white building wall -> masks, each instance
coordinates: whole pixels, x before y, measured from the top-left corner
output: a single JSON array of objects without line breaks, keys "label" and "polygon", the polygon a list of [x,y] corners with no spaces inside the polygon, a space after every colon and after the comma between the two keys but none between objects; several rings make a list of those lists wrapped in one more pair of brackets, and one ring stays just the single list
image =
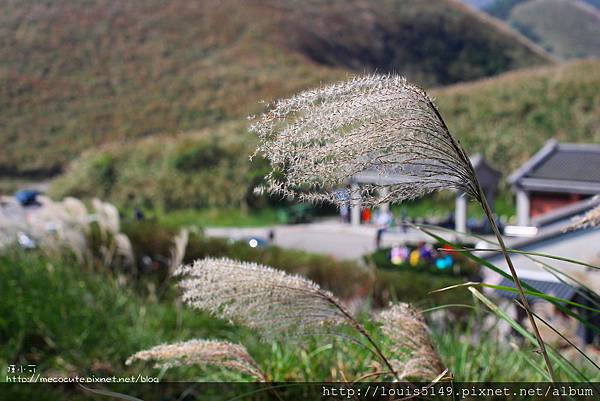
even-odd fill
[{"label": "white building wall", "polygon": [[[566,233],[553,238],[523,247],[524,251],[543,253],[573,259],[598,266],[600,262],[600,228],[594,228]],[[600,292],[600,270],[593,269],[567,262],[541,257],[533,257],[571,276],[582,282],[596,291]],[[557,278],[547,271],[537,263],[524,255],[511,254],[511,258],[520,278],[557,282]],[[501,254],[497,254],[488,260],[505,271],[509,272],[506,262]],[[499,282],[501,276],[483,266],[485,282]]]}]

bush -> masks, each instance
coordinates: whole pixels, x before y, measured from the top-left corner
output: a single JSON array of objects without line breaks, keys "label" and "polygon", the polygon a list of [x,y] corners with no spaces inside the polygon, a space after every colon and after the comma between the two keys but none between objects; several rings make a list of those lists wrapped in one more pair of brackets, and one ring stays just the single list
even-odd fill
[{"label": "bush", "polygon": [[[464,276],[460,277],[426,270],[416,271],[412,267],[402,268],[392,265],[391,269],[370,269],[352,261],[340,261],[328,256],[314,254],[272,246],[261,248],[251,248],[245,241],[235,242],[226,239],[206,237],[198,233],[191,233],[187,247],[184,263],[207,257],[224,257],[267,265],[283,270],[289,273],[303,275],[343,299],[370,296],[374,307],[385,307],[392,301],[417,302],[428,306],[452,303],[473,303],[467,291],[451,291],[429,295],[431,291],[468,281]],[[176,230],[164,227],[152,220],[137,222],[130,222],[123,225],[123,230],[130,238],[138,264],[138,268],[150,277],[155,277],[159,283],[170,282],[167,276],[169,252]],[[382,249],[366,260],[380,266],[388,256]],[[150,265],[144,262],[144,257],[153,261]]]},{"label": "bush", "polygon": [[372,298],[374,306],[383,306],[387,305],[391,302],[401,301],[414,303],[422,307],[429,307],[450,304],[473,304],[472,298],[467,291],[462,290],[448,291],[430,294],[431,292],[446,287],[464,283],[467,279],[461,278],[429,273],[406,270],[390,271],[386,270],[380,270],[376,272],[374,285],[372,291]]},{"label": "bush", "polygon": [[[429,295],[431,291],[465,282],[464,278],[425,271],[421,272],[394,267],[394,270],[370,269],[351,261],[340,261],[328,256],[312,254],[301,251],[283,249],[275,246],[260,248],[252,248],[245,242],[233,242],[226,239],[205,237],[201,234],[191,234],[187,246],[184,263],[207,257],[225,257],[268,265],[289,273],[303,275],[343,299],[350,299],[358,297],[370,297],[374,307],[385,307],[392,301],[417,302],[428,306],[452,303],[472,303],[471,298],[466,291],[451,291]],[[170,283],[167,276],[169,252],[176,231],[162,226],[151,220],[138,222],[131,222],[124,225],[123,230],[131,240],[138,264],[138,268],[149,277],[154,277],[160,283]],[[144,262],[144,257],[153,261],[150,265]]]},{"label": "bush", "polygon": [[265,168],[262,162],[251,163],[249,157],[253,149],[246,136],[230,134],[241,129],[233,126],[230,131],[212,134],[199,133],[184,135],[177,138],[158,137],[132,143],[109,146],[84,155],[72,165],[67,173],[53,183],[50,193],[54,197],[76,196],[82,198],[99,197],[109,199],[120,207],[155,209],[162,211],[190,208],[225,208],[246,207],[248,203],[253,205],[262,203],[252,194],[253,188]]},{"label": "bush", "polygon": [[[366,260],[372,262],[377,268],[384,269],[399,270],[403,271],[408,269],[416,273],[428,273],[432,275],[459,276],[471,278],[473,279],[477,277],[479,272],[479,266],[474,262],[462,254],[457,252],[452,252],[451,254],[453,261],[453,267],[442,270],[438,269],[432,261],[426,261],[420,260],[416,266],[412,266],[407,260],[397,265],[392,263],[390,256],[391,248],[383,248],[376,251],[370,255],[366,256]],[[433,249],[443,248],[443,244],[433,244]],[[414,250],[416,247],[408,247],[410,251]]]},{"label": "bush", "polygon": [[[372,274],[366,269],[351,261],[340,261],[328,256],[311,254],[301,251],[283,249],[275,246],[271,246],[264,248],[252,248],[244,242],[233,242],[226,239],[206,237],[198,233],[192,233],[189,238],[183,263],[190,263],[195,260],[207,257],[225,257],[268,265],[291,273],[305,276],[334,293],[341,298],[349,298],[368,294],[373,282]],[[127,234],[131,241],[138,265],[138,269],[155,277],[161,282],[167,280],[169,254],[176,231],[165,227],[152,220],[146,220],[138,222],[128,222],[123,225],[123,232]]]}]

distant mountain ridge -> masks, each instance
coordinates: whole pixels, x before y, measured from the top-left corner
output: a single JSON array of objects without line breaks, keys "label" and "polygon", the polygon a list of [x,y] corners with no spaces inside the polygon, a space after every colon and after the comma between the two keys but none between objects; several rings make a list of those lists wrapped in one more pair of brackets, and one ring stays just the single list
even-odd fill
[{"label": "distant mountain ridge", "polygon": [[558,57],[563,59],[593,57],[600,57],[600,0],[494,0],[490,1],[468,0],[462,0],[467,4],[480,9],[494,17],[505,21],[530,39]]},{"label": "distant mountain ridge", "polygon": [[[461,0],[466,4],[472,7],[480,9],[498,18],[505,19],[509,16],[510,12],[514,7],[529,0]],[[598,9],[600,9],[600,0],[580,0]]]},{"label": "distant mountain ridge", "polygon": [[600,11],[592,6],[579,0],[529,0],[514,7],[510,13],[509,22],[527,36],[551,52],[564,59],[592,57],[600,57]]},{"label": "distant mountain ridge", "polygon": [[523,36],[455,0],[426,1],[332,0],[133,0],[125,1],[97,0],[5,1],[0,18],[0,146],[0,176],[44,177],[58,173],[83,150],[106,143],[207,128],[260,111],[259,101],[288,95],[301,89],[364,72],[397,72],[428,86],[464,81],[494,75],[508,70],[552,62],[550,56]]}]

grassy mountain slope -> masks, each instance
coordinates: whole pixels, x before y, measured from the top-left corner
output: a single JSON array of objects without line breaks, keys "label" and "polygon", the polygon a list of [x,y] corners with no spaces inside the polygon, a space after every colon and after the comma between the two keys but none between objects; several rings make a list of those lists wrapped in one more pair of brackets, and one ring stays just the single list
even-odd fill
[{"label": "grassy mountain slope", "polygon": [[368,71],[398,71],[427,85],[442,84],[483,77],[518,67],[547,63],[548,56],[522,37],[454,0],[424,2],[417,0],[387,1],[203,0],[136,0],[115,2],[107,0],[57,0],[50,2],[31,0],[3,0],[0,18],[0,135],[0,176],[43,177],[59,173],[68,161],[87,148],[94,148],[104,143],[210,127],[260,111],[258,100],[284,96],[305,87],[345,77],[349,73]]},{"label": "grassy mountain slope", "polygon": [[257,100],[296,90],[342,74],[307,61],[302,55],[261,44],[271,34],[266,24],[254,23],[263,17],[252,6],[242,9],[231,2],[205,1],[200,2],[145,0],[114,2],[105,0],[83,1],[59,0],[44,4],[34,1],[13,2],[2,15],[0,33],[8,42],[2,49],[0,80],[0,124],[3,128],[1,141],[0,170],[6,173],[50,174],[57,171],[71,158],[83,149],[109,142],[167,132],[173,133],[209,125],[234,117],[240,117],[257,108]]},{"label": "grassy mountain slope", "polygon": [[68,195],[83,197],[95,196],[111,200],[121,206],[141,207],[162,210],[170,210],[182,208],[233,207],[244,206],[252,191],[252,182],[257,174],[251,168],[249,157],[253,144],[249,135],[243,135],[246,127],[243,123],[223,125],[213,130],[181,134],[175,137],[158,135],[138,140],[125,145],[118,143],[105,145],[99,150],[87,151],[72,165],[70,169],[52,184],[51,193],[58,198]]},{"label": "grassy mountain slope", "polygon": [[501,76],[476,82],[455,85],[434,91],[438,105],[451,129],[471,153],[481,152],[505,173],[509,172],[537,151],[547,139],[552,138],[568,142],[600,142],[600,60],[585,60],[556,66],[531,69],[507,73]]},{"label": "grassy mountain slope", "polygon": [[[459,84],[432,91],[442,114],[453,132],[457,135],[469,153],[481,152],[496,166],[507,174],[539,149],[547,139],[554,137],[562,141],[579,142],[600,142],[600,61],[580,61],[549,68],[538,68],[508,73],[501,76],[471,83]],[[178,138],[155,137],[129,144],[108,146],[101,152],[88,152],[62,177],[53,184],[53,191],[56,196],[102,196],[113,200],[121,205],[134,206],[141,205],[166,209],[197,207],[229,207],[245,204],[265,167],[259,162],[249,163],[247,156],[253,152],[253,137],[244,134],[245,124],[224,124],[214,133],[221,141],[215,142],[205,133],[183,135]]]},{"label": "grassy mountain slope", "polygon": [[547,54],[520,35],[498,22],[456,0],[429,2],[417,0],[358,1],[330,0],[305,0],[302,7],[290,8],[284,15],[286,36],[292,47],[320,63],[344,67],[359,71],[370,70],[400,72],[423,85],[446,84],[489,76],[518,66],[531,65],[531,61],[547,59]]},{"label": "grassy mountain slope", "polygon": [[551,52],[563,58],[600,57],[600,11],[592,6],[576,0],[531,0],[518,5],[511,10],[509,21],[523,33]]}]

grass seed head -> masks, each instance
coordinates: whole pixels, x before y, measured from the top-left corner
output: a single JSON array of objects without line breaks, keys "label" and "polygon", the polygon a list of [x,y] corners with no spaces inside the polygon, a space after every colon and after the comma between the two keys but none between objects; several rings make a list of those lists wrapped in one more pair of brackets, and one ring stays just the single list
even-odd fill
[{"label": "grass seed head", "polygon": [[183,300],[192,307],[207,311],[218,317],[255,329],[264,339],[271,339],[278,334],[308,334],[326,331],[331,327],[345,322],[347,318],[341,310],[339,301],[329,292],[321,289],[318,285],[300,276],[294,276],[267,266],[225,259],[207,258],[179,268],[174,273],[181,277],[180,286],[183,291]]},{"label": "grass seed head", "polygon": [[391,362],[400,379],[420,379],[433,380],[443,372],[445,368],[430,338],[424,318],[420,312],[408,304],[403,303],[392,306],[388,309],[383,311],[377,316],[377,320],[382,326],[382,331],[391,341],[390,350],[393,356]]},{"label": "grass seed head", "polygon": [[186,365],[213,366],[221,367],[230,369],[247,374],[260,381],[266,381],[266,376],[258,366],[254,360],[249,354],[244,346],[223,341],[196,339],[190,341],[159,345],[147,350],[141,351],[128,358],[126,364],[130,364],[137,360],[144,361],[156,361],[156,368],[168,368]]},{"label": "grass seed head", "polygon": [[[422,196],[435,190],[453,188],[477,196],[474,171],[462,148],[451,135],[430,98],[422,89],[410,84],[402,77],[394,75],[369,75],[336,84],[302,92],[291,98],[276,101],[266,113],[255,119],[251,129],[258,137],[259,143],[256,152],[270,161],[273,170],[267,175],[265,189],[269,192],[308,201],[328,201],[339,204],[359,195],[365,204],[375,204],[383,202],[397,202]],[[337,189],[348,185],[356,175],[367,172],[378,177],[373,183],[361,186],[360,194],[340,193]],[[380,198],[376,190],[384,187],[388,190],[384,199]],[[388,177],[402,177],[391,182]]]}]

